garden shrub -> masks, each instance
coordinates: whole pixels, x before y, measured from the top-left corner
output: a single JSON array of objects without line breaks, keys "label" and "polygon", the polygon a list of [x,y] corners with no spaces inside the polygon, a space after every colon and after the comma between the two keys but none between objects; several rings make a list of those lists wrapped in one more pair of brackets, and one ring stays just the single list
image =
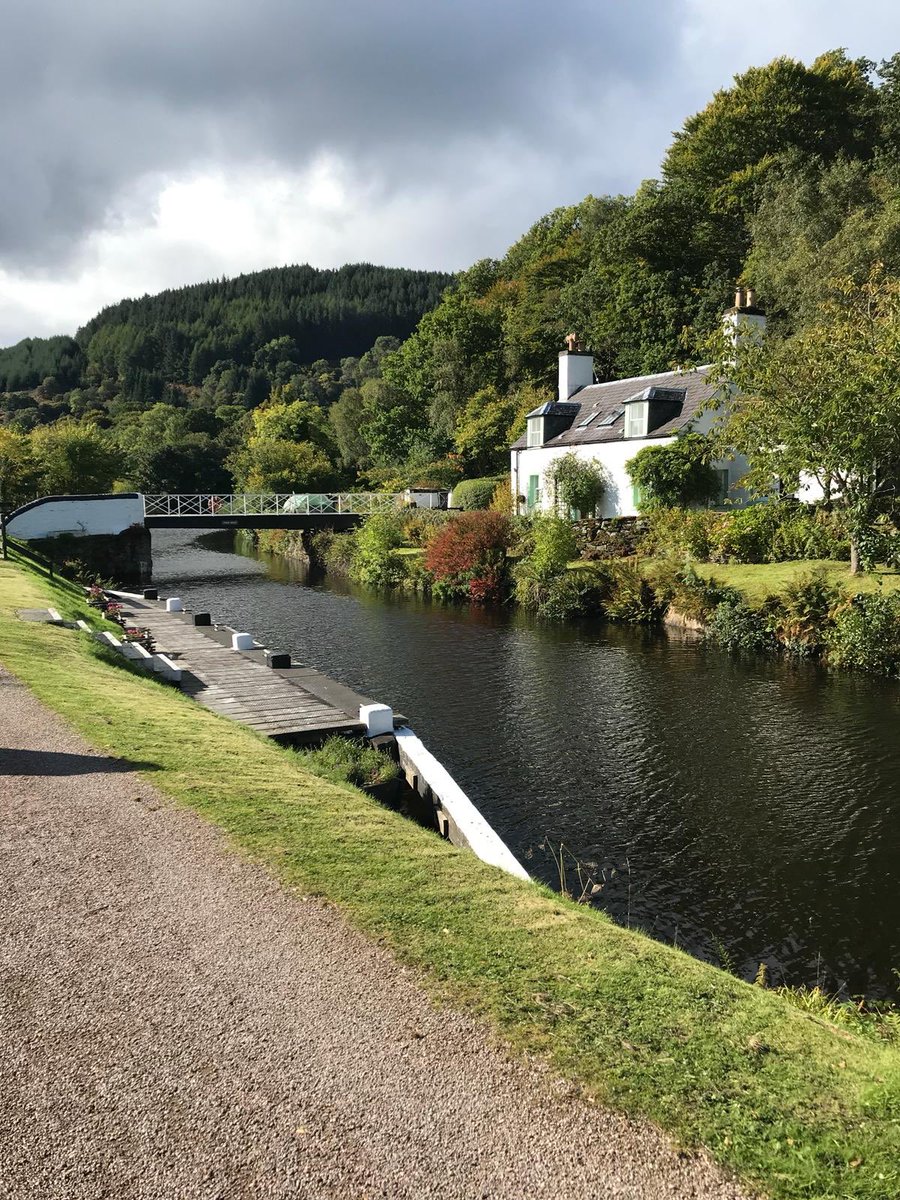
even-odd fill
[{"label": "garden shrub", "polygon": [[577,548],[575,535],[571,522],[550,514],[532,518],[525,550],[514,571],[516,601],[524,606],[542,610],[546,603],[551,585],[554,579],[567,573],[569,562],[576,558]]},{"label": "garden shrub", "polygon": [[425,555],[425,566],[432,578],[432,592],[440,599],[467,599],[480,603],[502,599],[505,589],[507,576],[506,555],[511,539],[511,522],[501,514],[490,511],[474,511],[459,514],[440,529],[428,544]]},{"label": "garden shrub", "polygon": [[641,547],[644,552],[658,556],[674,555],[680,558],[689,557],[703,562],[711,561],[716,546],[729,519],[729,515],[709,510],[670,508],[659,508],[647,514],[645,531]]},{"label": "garden shrub", "polygon": [[355,544],[351,570],[352,577],[358,581],[373,587],[394,587],[402,580],[404,573],[404,564],[397,552],[404,540],[402,524],[398,515],[391,513],[375,513],[366,519],[354,534]]},{"label": "garden shrub", "polygon": [[555,620],[569,620],[581,617],[602,615],[608,592],[608,579],[594,570],[567,570],[551,579],[545,587],[537,610],[540,616]]},{"label": "garden shrub", "polygon": [[896,675],[900,670],[900,594],[879,592],[855,596],[832,610],[832,626],[827,630],[825,639],[828,659],[834,666],[867,671],[883,675]]},{"label": "garden shrub", "polygon": [[706,628],[706,637],[717,645],[732,652],[762,653],[773,650],[776,644],[765,613],[749,606],[741,600],[729,598],[718,604],[710,616]]},{"label": "garden shrub", "polygon": [[839,515],[785,502],[776,504],[758,504],[726,513],[709,510],[666,508],[654,510],[647,514],[647,527],[642,544],[643,551],[658,556],[688,556],[704,562],[759,563],[808,559],[847,559],[849,555],[849,539]]},{"label": "garden shrub", "polygon": [[711,443],[708,437],[695,433],[687,433],[663,445],[645,447],[625,464],[634,485],[639,489],[641,512],[656,508],[690,506],[716,500],[719,495],[719,474],[711,466]]},{"label": "garden shrub", "polygon": [[607,489],[608,477],[602,465],[596,460],[585,460],[573,451],[554,459],[544,474],[545,489],[553,499],[556,509],[568,516],[572,512],[585,516],[593,515]]},{"label": "garden shrub", "polygon": [[781,518],[778,506],[773,504],[759,504],[740,509],[728,515],[712,545],[712,559],[721,562],[752,563],[763,563],[771,560],[773,543]]},{"label": "garden shrub", "polygon": [[658,602],[693,620],[705,622],[718,605],[726,601],[737,602],[742,598],[737,590],[721,583],[713,577],[703,577],[689,563],[684,565],[664,564],[657,568],[653,580]]},{"label": "garden shrub", "polygon": [[771,613],[771,627],[779,643],[790,653],[803,657],[817,656],[823,651],[832,623],[832,611],[848,597],[841,583],[831,582],[821,569],[803,575],[785,585],[781,593],[766,605]]},{"label": "garden shrub", "polygon": [[609,620],[638,624],[651,623],[660,620],[663,606],[650,582],[644,577],[638,565],[630,560],[608,563],[604,568],[604,575],[608,583],[608,593],[604,601],[604,610]]},{"label": "garden shrub", "polygon": [[314,552],[329,573],[348,575],[352,573],[356,551],[357,541],[355,532],[337,533],[331,530],[322,530],[312,533],[311,540]]},{"label": "garden shrub", "polygon": [[444,510],[434,509],[420,509],[411,507],[402,511],[401,517],[402,527],[406,542],[410,545],[418,547],[424,547],[430,539],[439,528],[452,518],[452,514]]},{"label": "garden shrub", "polygon": [[454,508],[458,508],[465,511],[486,510],[491,507],[494,495],[499,484],[504,481],[502,477],[489,477],[476,479],[464,480],[458,483],[453,487],[452,498]]}]

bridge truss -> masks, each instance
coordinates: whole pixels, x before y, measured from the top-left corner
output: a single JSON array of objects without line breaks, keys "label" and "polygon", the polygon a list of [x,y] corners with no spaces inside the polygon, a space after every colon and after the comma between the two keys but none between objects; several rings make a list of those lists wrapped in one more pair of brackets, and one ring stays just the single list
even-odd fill
[{"label": "bridge truss", "polygon": [[293,516],[368,516],[378,512],[393,511],[405,506],[404,494],[355,492],[357,493],[300,493],[286,494],[264,493],[144,494],[144,518],[184,518],[189,517],[220,518],[275,517],[282,514]]}]

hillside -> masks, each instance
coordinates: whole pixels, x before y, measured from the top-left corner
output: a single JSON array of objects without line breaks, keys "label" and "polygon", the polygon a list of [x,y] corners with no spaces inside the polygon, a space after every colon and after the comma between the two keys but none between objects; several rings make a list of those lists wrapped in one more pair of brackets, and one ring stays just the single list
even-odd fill
[{"label": "hillside", "polygon": [[122,301],[101,311],[72,338],[27,339],[0,352],[0,392],[19,392],[37,388],[45,382],[45,399],[78,386],[101,389],[104,398],[145,403],[161,399],[168,384],[201,387],[216,363],[244,369],[245,386],[264,358],[263,371],[284,362],[296,367],[364,354],[380,336],[407,337],[426,310],[434,306],[453,278],[446,274],[353,264],[333,270],[318,270],[307,265],[276,268]]}]

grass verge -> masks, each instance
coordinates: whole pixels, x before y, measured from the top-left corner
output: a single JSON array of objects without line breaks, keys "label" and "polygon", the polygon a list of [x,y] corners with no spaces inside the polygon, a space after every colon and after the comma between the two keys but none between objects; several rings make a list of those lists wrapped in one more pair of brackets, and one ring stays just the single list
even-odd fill
[{"label": "grass verge", "polygon": [[743,593],[751,605],[760,605],[768,596],[780,593],[786,585],[820,568],[830,582],[842,584],[850,595],[900,589],[900,571],[880,567],[871,572],[851,577],[847,563],[831,560],[803,560],[776,563],[756,564],[694,564],[699,574],[735,588]]},{"label": "grass verge", "polygon": [[16,620],[14,609],[52,603],[66,616],[85,615],[78,590],[48,581],[21,563],[0,563],[0,642],[3,664],[102,750],[157,768],[147,776],[155,786],[225,829],[237,845],[263,862],[281,879],[339,904],[353,922],[420,969],[434,994],[467,1006],[521,1049],[546,1056],[558,1070],[581,1083],[587,1095],[658,1122],[686,1146],[706,1145],[716,1159],[775,1198],[883,1200],[900,1194],[900,1054],[894,1047],[854,1035],[676,950],[614,925],[598,912],[565,901],[548,890],[509,878],[382,807],[353,788],[318,778],[303,769],[295,755],[206,710],[152,679],[138,678],[98,656],[86,634]]}]

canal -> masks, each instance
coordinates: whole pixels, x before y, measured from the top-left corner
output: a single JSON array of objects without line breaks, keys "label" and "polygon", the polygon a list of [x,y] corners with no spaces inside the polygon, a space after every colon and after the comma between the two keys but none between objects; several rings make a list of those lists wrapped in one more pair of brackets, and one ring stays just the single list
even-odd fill
[{"label": "canal", "polygon": [[408,598],[390,599],[330,582],[309,586],[299,563],[235,553],[231,535],[180,530],[153,532],[154,583],[218,620],[251,631],[262,641],[403,712],[531,873],[558,888],[561,845],[569,890],[580,891],[579,877],[600,885],[592,901],[616,919],[751,978],[764,961],[772,983],[820,985],[850,995],[896,998],[900,955],[900,690],[896,682],[824,673],[812,666],[732,659],[722,652],[660,633],[592,624],[542,625],[519,614],[443,607]]}]

